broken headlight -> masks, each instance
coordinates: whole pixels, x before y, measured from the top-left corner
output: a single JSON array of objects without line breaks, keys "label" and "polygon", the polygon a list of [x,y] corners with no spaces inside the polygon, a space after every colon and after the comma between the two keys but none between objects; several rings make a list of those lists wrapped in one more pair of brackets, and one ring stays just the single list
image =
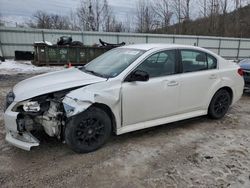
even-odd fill
[{"label": "broken headlight", "polygon": [[13,92],[9,92],[6,97],[6,101],[5,108],[6,110],[14,100],[15,98],[15,96]]},{"label": "broken headlight", "polygon": [[36,101],[29,101],[24,104],[23,105],[23,110],[26,112],[39,112],[40,110],[40,104]]},{"label": "broken headlight", "polygon": [[75,108],[69,105],[64,103],[63,105],[66,113],[68,115],[72,114],[74,112]]}]

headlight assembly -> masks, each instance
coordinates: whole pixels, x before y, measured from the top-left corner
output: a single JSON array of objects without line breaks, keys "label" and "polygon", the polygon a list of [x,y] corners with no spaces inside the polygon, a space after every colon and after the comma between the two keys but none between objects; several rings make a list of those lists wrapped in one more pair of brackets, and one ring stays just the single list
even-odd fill
[{"label": "headlight assembly", "polygon": [[74,113],[75,108],[69,105],[64,103],[63,105],[66,113],[68,115],[72,115],[70,114]]},{"label": "headlight assembly", "polygon": [[15,96],[13,92],[9,92],[6,97],[6,102],[5,109],[7,109],[14,100],[15,98]]},{"label": "headlight assembly", "polygon": [[39,112],[40,110],[40,104],[36,101],[29,101],[23,104],[23,110],[26,112]]}]

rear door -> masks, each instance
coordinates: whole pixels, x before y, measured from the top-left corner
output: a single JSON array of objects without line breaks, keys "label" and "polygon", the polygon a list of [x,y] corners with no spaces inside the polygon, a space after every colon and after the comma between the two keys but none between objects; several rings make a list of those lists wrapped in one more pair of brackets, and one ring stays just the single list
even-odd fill
[{"label": "rear door", "polygon": [[181,72],[180,81],[180,113],[183,113],[191,111],[199,110],[203,108],[207,102],[209,94],[209,91],[216,82],[220,81],[217,66],[217,59],[214,57],[204,52],[195,50],[190,50],[182,49],[179,51]]}]

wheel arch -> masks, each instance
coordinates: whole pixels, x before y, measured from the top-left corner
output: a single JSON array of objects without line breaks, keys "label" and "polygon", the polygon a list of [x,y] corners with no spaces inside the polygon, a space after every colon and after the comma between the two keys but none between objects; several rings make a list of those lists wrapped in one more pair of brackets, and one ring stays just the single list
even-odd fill
[{"label": "wheel arch", "polygon": [[230,104],[231,106],[233,99],[234,96],[233,91],[233,89],[231,87],[227,86],[223,86],[221,87],[215,91],[211,97],[210,98],[209,104],[208,107],[209,108],[211,102],[214,96],[217,92],[221,90],[225,90],[229,93],[230,97],[230,101],[231,99]]},{"label": "wheel arch", "polygon": [[[210,101],[210,104],[209,104],[207,113],[210,118],[215,119],[219,119],[223,117],[227,112],[229,108],[232,103],[233,99],[232,100],[233,95],[233,91],[230,87],[226,86],[222,87],[216,91]],[[222,100],[223,100],[223,103],[222,103],[219,101],[219,107],[217,107],[221,110],[219,111],[218,112],[215,108],[216,101],[220,100],[221,100],[221,93],[223,94],[223,97],[225,97],[225,99],[228,99],[228,96],[230,101],[227,100],[227,103],[224,104],[224,98]],[[224,95],[226,92],[227,94],[227,96],[225,96]]]},{"label": "wheel arch", "polygon": [[230,100],[230,106],[232,104],[233,98],[234,97],[233,90],[232,88],[228,86],[225,86],[221,88],[217,91],[215,92],[218,92],[220,90],[225,90],[229,93],[230,97],[231,102]]},{"label": "wheel arch", "polygon": [[112,132],[115,132],[117,127],[116,125],[117,125],[115,116],[110,107],[107,105],[103,103],[94,103],[88,108],[93,107],[99,108],[101,109],[107,113],[107,114],[110,118],[112,125]]}]

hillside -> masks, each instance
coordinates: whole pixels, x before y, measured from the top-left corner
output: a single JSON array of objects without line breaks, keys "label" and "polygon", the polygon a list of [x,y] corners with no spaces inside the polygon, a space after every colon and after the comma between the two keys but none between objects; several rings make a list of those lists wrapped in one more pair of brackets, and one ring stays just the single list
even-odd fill
[{"label": "hillside", "polygon": [[242,37],[249,38],[250,36],[250,5],[249,5],[235,11],[228,13],[224,15],[219,15],[202,18],[196,20],[186,21],[182,22],[180,25],[178,24],[173,25],[166,28],[159,29],[154,31],[154,33],[174,34],[197,35],[221,36],[228,37]]}]

